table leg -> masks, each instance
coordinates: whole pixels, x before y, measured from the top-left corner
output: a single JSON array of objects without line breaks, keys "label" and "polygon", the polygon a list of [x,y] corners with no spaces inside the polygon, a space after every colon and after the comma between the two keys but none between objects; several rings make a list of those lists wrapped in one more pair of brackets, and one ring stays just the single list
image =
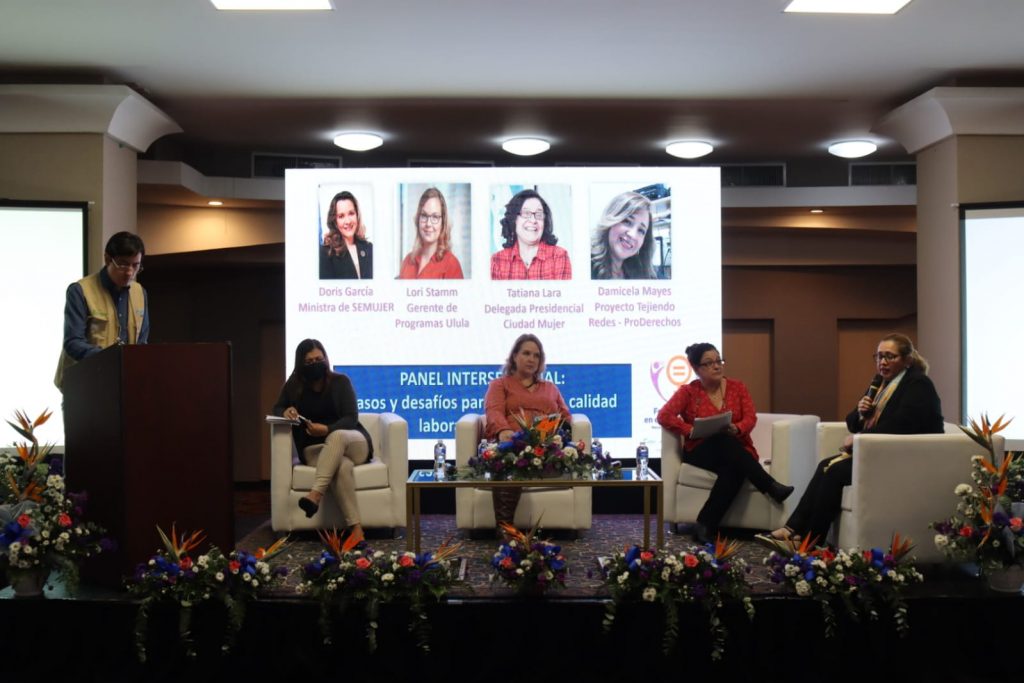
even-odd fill
[{"label": "table leg", "polygon": [[643,489],[644,530],[644,542],[642,548],[643,550],[647,550],[650,546],[650,486],[644,484]]},{"label": "table leg", "polygon": [[657,546],[660,550],[664,546],[664,489],[663,482],[659,482],[656,489],[656,494],[657,512],[656,516],[657,524]]},{"label": "table leg", "polygon": [[414,517],[413,508],[414,488],[407,484],[406,489],[406,551],[412,551],[414,542],[413,536],[414,532],[413,519]]},{"label": "table leg", "polygon": [[421,551],[421,492],[419,487],[414,487],[414,525],[415,529],[414,534],[414,552],[418,555]]}]

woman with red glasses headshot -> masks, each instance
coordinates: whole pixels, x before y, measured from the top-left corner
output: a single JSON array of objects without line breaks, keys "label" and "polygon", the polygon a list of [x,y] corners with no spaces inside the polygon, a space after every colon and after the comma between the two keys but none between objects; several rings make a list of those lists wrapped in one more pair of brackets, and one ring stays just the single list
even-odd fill
[{"label": "woman with red glasses headshot", "polygon": [[852,454],[853,434],[861,433],[904,434],[943,433],[943,419],[940,399],[927,373],[929,363],[917,352],[908,336],[893,332],[881,339],[873,356],[876,366],[877,374],[866,393],[845,419],[851,434],[847,436],[839,453],[820,462],[804,494],[786,524],[768,534],[758,535],[757,540],[767,545],[773,545],[779,541],[800,541],[809,536],[816,545],[824,545],[831,525],[840,512],[843,487],[851,484],[853,464]]},{"label": "woman with red glasses headshot", "polygon": [[[779,483],[762,466],[750,435],[756,423],[756,412],[748,390],[741,381],[724,376],[724,362],[715,346],[709,343],[697,343],[686,348],[686,356],[699,378],[680,387],[659,412],[657,418],[659,425],[680,437],[679,456],[683,462],[715,473],[717,477],[706,502],[699,512],[693,530],[694,540],[702,544],[714,541],[721,521],[745,482],[749,481],[761,492],[781,503],[793,492],[793,487]],[[728,411],[732,413],[730,422],[718,433],[705,438],[690,438],[696,419],[712,417]]]}]

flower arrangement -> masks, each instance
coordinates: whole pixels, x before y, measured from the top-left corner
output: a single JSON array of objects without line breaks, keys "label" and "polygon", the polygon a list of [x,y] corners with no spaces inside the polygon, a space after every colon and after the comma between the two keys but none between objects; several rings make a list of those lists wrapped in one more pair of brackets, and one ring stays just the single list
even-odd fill
[{"label": "flower arrangement", "polygon": [[225,652],[231,649],[244,620],[247,603],[287,574],[287,567],[272,566],[270,560],[284,549],[288,538],[279,539],[267,549],[260,548],[254,553],[236,549],[226,556],[216,545],[193,559],[192,555],[206,538],[201,531],[179,537],[173,525],[170,537],[161,529],[157,529],[164,547],[145,562],[138,565],[127,586],[130,594],[141,599],[136,616],[135,629],[135,643],[139,661],[146,661],[146,637],[151,609],[156,604],[174,604],[179,610],[179,638],[188,657],[195,657],[196,653],[191,631],[192,607],[207,600],[221,602],[227,610],[227,628],[222,648]]},{"label": "flower arrangement", "polygon": [[528,534],[521,532],[510,524],[503,523],[502,527],[506,540],[494,555],[491,562],[494,572],[490,580],[499,580],[522,593],[543,593],[548,589],[553,587],[564,588],[567,571],[567,562],[561,551],[561,547],[549,541],[537,538],[537,527],[532,528]]},{"label": "flower arrangement", "polygon": [[832,637],[835,631],[835,602],[841,603],[851,618],[856,619],[865,611],[873,621],[879,618],[878,604],[882,603],[892,612],[897,633],[904,638],[908,632],[907,608],[902,596],[903,586],[924,580],[908,557],[913,545],[909,540],[894,534],[888,550],[874,549],[861,551],[857,549],[833,551],[825,547],[815,548],[812,539],[806,538],[798,545],[794,542],[781,542],[765,561],[771,570],[770,578],[773,582],[790,586],[798,596],[811,598],[820,603],[825,624],[825,636]]},{"label": "flower arrangement", "polygon": [[112,544],[101,527],[83,520],[86,498],[85,494],[66,494],[61,459],[52,454],[53,444],[40,445],[34,431],[49,419],[52,414],[46,410],[33,421],[23,412],[15,412],[17,424],[7,421],[27,442],[15,443],[16,455],[0,457],[0,566],[4,567],[12,581],[23,573],[56,570],[62,577],[69,593],[74,593],[78,585],[80,561],[109,548]]},{"label": "flower arrangement", "polygon": [[377,552],[367,546],[361,535],[353,535],[343,540],[336,530],[319,532],[324,548],[318,558],[304,567],[304,578],[297,588],[298,592],[315,598],[320,604],[320,625],[325,645],[331,643],[332,616],[344,614],[353,601],[364,603],[367,626],[368,650],[375,651],[377,643],[376,634],[379,604],[395,600],[408,600],[413,618],[410,628],[421,650],[430,652],[430,630],[425,608],[428,600],[440,601],[459,579],[453,559],[462,545],[445,542],[436,551],[417,554],[407,551]]},{"label": "flower arrangement", "polygon": [[602,561],[604,584],[613,599],[607,604],[603,624],[605,632],[611,632],[619,605],[628,599],[662,603],[664,609],[665,625],[663,636],[663,651],[668,655],[678,642],[679,632],[678,606],[682,603],[699,603],[707,613],[712,637],[712,660],[720,660],[724,652],[728,632],[717,612],[727,599],[741,602],[749,618],[753,619],[754,609],[746,576],[750,569],[741,558],[735,557],[739,544],[719,537],[713,546],[693,547],[677,553],[664,550],[642,550],[635,545]]},{"label": "flower arrangement", "polygon": [[553,414],[546,416],[538,416],[529,424],[524,415],[514,416],[520,427],[507,442],[482,444],[479,454],[469,459],[468,464],[472,476],[522,480],[558,476],[564,474],[589,477],[594,460],[586,451],[586,446],[582,440],[574,445],[560,415]]},{"label": "flower arrangement", "polygon": [[957,560],[978,562],[983,572],[990,572],[1014,565],[1024,564],[1024,460],[1019,453],[1007,452],[1000,463],[996,463],[993,436],[1007,427],[1012,420],[1004,421],[1002,416],[993,425],[986,415],[982,415],[979,423],[972,420],[970,428],[960,427],[966,434],[985,449],[985,454],[972,456],[971,471],[972,484],[960,483],[953,489],[958,499],[954,515],[931,525],[937,532],[934,539],[935,545],[948,556]]}]

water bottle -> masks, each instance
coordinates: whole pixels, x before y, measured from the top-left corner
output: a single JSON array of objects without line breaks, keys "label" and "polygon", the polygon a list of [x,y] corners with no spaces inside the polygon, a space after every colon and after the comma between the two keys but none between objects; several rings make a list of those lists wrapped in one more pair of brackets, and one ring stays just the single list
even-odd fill
[{"label": "water bottle", "polygon": [[603,456],[603,445],[599,439],[594,439],[592,442],[592,455],[595,461],[600,461]]},{"label": "water bottle", "polygon": [[477,454],[478,458],[482,461],[483,459],[483,455],[487,449],[489,445],[487,439],[481,439],[480,443],[478,446],[478,450]]},{"label": "water bottle", "polygon": [[445,480],[446,476],[445,470],[446,466],[446,447],[443,441],[439,439],[434,447],[434,472],[435,480],[440,481]]},{"label": "water bottle", "polygon": [[645,442],[642,442],[637,448],[636,454],[638,473],[639,479],[646,479],[648,474],[649,454],[649,450]]}]

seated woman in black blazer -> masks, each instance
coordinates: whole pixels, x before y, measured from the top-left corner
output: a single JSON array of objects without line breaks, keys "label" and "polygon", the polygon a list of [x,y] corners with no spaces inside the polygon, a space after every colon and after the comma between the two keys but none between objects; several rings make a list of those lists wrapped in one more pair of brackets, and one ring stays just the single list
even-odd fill
[{"label": "seated woman in black blazer", "polygon": [[351,192],[343,191],[336,194],[332,200],[326,221],[328,231],[324,244],[320,249],[320,279],[373,279],[372,244],[365,239],[365,226],[362,221],[357,199]]},{"label": "seated woman in black blazer", "polygon": [[894,333],[882,338],[874,355],[878,375],[872,385],[879,388],[873,396],[865,395],[845,419],[851,434],[846,439],[840,453],[820,462],[805,492],[785,526],[757,537],[762,542],[793,540],[797,541],[809,536],[816,544],[824,545],[830,526],[841,511],[842,489],[852,482],[852,435],[857,433],[906,434],[943,433],[943,419],[940,400],[932,382],[927,375],[928,364],[905,335]]}]

